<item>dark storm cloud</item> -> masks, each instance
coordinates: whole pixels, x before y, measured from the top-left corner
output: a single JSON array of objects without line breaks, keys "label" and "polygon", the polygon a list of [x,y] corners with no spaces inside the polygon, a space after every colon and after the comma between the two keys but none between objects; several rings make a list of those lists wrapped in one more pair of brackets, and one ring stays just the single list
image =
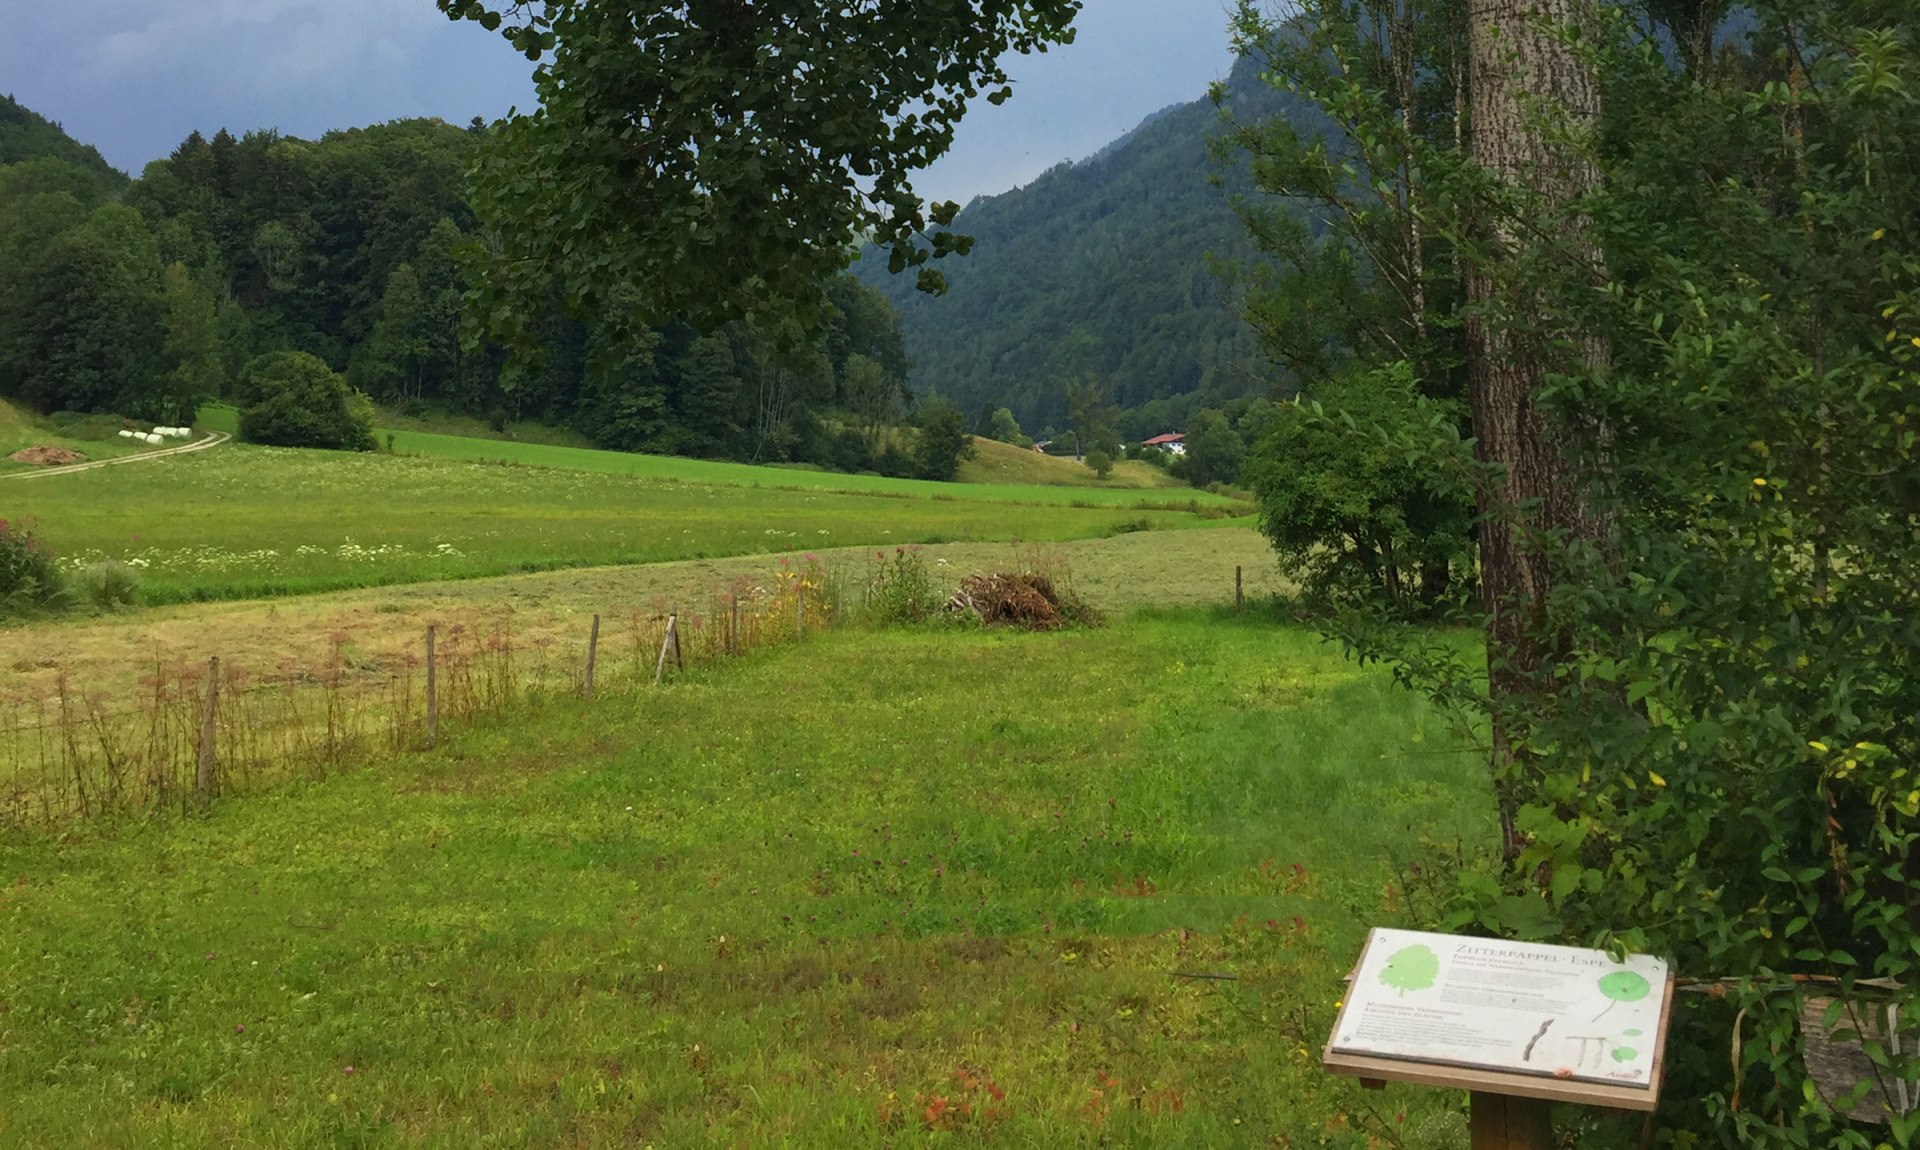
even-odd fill
[{"label": "dark storm cloud", "polygon": [[[450,24],[428,0],[64,0],[34,4],[7,0],[6,37],[0,37],[0,87],[135,174],[194,130],[273,128],[302,137],[403,117],[434,115],[455,123],[531,104],[530,66],[497,38],[472,24]],[[1199,97],[1228,67],[1225,0],[1090,0],[1076,45],[1013,62],[1017,97],[1001,109],[982,104],[962,127],[952,153],[921,180],[926,195],[963,200],[1023,183],[1056,162],[1087,155],[1162,106]]]}]

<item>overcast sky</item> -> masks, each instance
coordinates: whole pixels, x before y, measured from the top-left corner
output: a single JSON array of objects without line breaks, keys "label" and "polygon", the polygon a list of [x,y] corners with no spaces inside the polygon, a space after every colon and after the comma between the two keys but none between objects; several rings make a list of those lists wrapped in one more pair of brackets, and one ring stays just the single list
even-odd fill
[{"label": "overcast sky", "polygon": [[[0,38],[0,87],[136,176],[148,161],[166,156],[191,130],[272,128],[301,137],[402,117],[435,116],[460,124],[478,115],[491,119],[532,103],[528,63],[478,25],[447,22],[430,0],[0,0],[6,34]],[[1001,109],[981,103],[962,126],[952,153],[922,178],[920,191],[931,198],[963,200],[1020,185],[1060,160],[1083,158],[1165,105],[1197,98],[1230,67],[1225,0],[1089,0],[1075,45],[1013,62],[1017,96]]]}]

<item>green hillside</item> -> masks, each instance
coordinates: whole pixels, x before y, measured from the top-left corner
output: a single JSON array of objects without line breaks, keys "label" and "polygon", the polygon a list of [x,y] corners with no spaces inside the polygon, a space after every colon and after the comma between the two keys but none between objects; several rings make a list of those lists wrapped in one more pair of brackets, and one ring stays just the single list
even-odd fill
[{"label": "green hillside", "polygon": [[1184,483],[1161,469],[1143,461],[1122,461],[1115,463],[1109,477],[1103,481],[1084,463],[1071,458],[1051,456],[1029,449],[977,436],[973,439],[973,455],[960,464],[956,478],[961,484],[1030,485],[1080,488],[1133,489],[1179,489],[1196,496]]},{"label": "green hillside", "polygon": [[130,183],[126,174],[111,166],[94,147],[80,143],[67,135],[60,126],[26,107],[9,95],[0,95],[0,166],[47,158],[63,160],[97,177],[104,191],[116,192]]},{"label": "green hillside", "polygon": [[[1164,110],[1086,161],[1055,167],[1022,188],[973,201],[958,217],[957,228],[978,241],[969,257],[940,261],[951,290],[937,298],[915,291],[911,276],[891,276],[870,251],[855,274],[887,294],[901,313],[917,391],[945,394],[971,415],[988,402],[1009,407],[1030,432],[1067,426],[1064,380],[1090,372],[1106,380],[1111,400],[1127,411],[1119,430],[1133,438],[1181,427],[1189,409],[1268,391],[1271,375],[1251,333],[1237,316],[1230,288],[1211,270],[1209,254],[1234,262],[1250,255],[1242,224],[1229,203],[1244,174],[1223,170],[1209,158],[1209,142],[1222,130],[1220,111],[1206,98]],[[1287,108],[1244,61],[1228,83],[1228,106],[1244,118],[1274,114]]]}]

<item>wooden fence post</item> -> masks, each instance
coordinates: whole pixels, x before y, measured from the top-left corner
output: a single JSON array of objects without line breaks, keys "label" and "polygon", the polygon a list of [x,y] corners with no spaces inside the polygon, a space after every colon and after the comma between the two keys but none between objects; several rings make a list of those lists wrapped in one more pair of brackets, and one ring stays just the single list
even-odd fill
[{"label": "wooden fence post", "polygon": [[672,643],[674,662],[677,670],[684,670],[684,662],[682,654],[682,645],[677,626],[677,614],[670,618],[668,633]]},{"label": "wooden fence post", "polygon": [[437,693],[436,627],[430,624],[426,631],[426,684],[425,689],[426,701],[427,747],[432,750],[437,744],[437,722],[438,716]]},{"label": "wooden fence post", "polygon": [[599,615],[595,614],[592,620],[585,672],[584,687],[585,696],[589,701],[595,697],[595,672],[601,620]]},{"label": "wooden fence post", "polygon": [[740,615],[738,594],[736,592],[731,598],[730,618],[727,642],[727,652],[729,656],[734,656],[739,654],[738,644],[739,620]]},{"label": "wooden fence post", "polygon": [[662,680],[669,652],[676,639],[677,621],[677,616],[670,613],[666,631],[663,637],[663,641],[656,665],[655,685],[659,685]]},{"label": "wooden fence post", "polygon": [[1244,607],[1243,578],[1243,570],[1242,566],[1236,566],[1235,585],[1235,601],[1237,609]]},{"label": "wooden fence post", "polygon": [[210,800],[213,788],[216,759],[216,739],[220,665],[219,658],[215,656],[209,659],[207,685],[197,754],[196,793],[199,802],[205,804]]}]

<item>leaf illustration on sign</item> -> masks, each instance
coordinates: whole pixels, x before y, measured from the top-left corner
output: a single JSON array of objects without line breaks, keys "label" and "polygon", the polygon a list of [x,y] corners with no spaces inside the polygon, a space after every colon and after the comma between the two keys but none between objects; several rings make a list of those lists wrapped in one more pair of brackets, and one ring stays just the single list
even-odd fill
[{"label": "leaf illustration on sign", "polygon": [[1651,984],[1645,977],[1635,971],[1623,970],[1602,976],[1599,981],[1599,988],[1603,996],[1609,1000],[1608,1006],[1596,1017],[1595,1021],[1605,1016],[1615,1006],[1623,1002],[1635,1002],[1645,998],[1651,992]]},{"label": "leaf illustration on sign", "polygon": [[1420,991],[1432,987],[1437,979],[1439,970],[1439,958],[1431,948],[1423,944],[1414,944],[1398,950],[1388,958],[1380,975],[1380,981],[1403,996],[1410,991]]}]

